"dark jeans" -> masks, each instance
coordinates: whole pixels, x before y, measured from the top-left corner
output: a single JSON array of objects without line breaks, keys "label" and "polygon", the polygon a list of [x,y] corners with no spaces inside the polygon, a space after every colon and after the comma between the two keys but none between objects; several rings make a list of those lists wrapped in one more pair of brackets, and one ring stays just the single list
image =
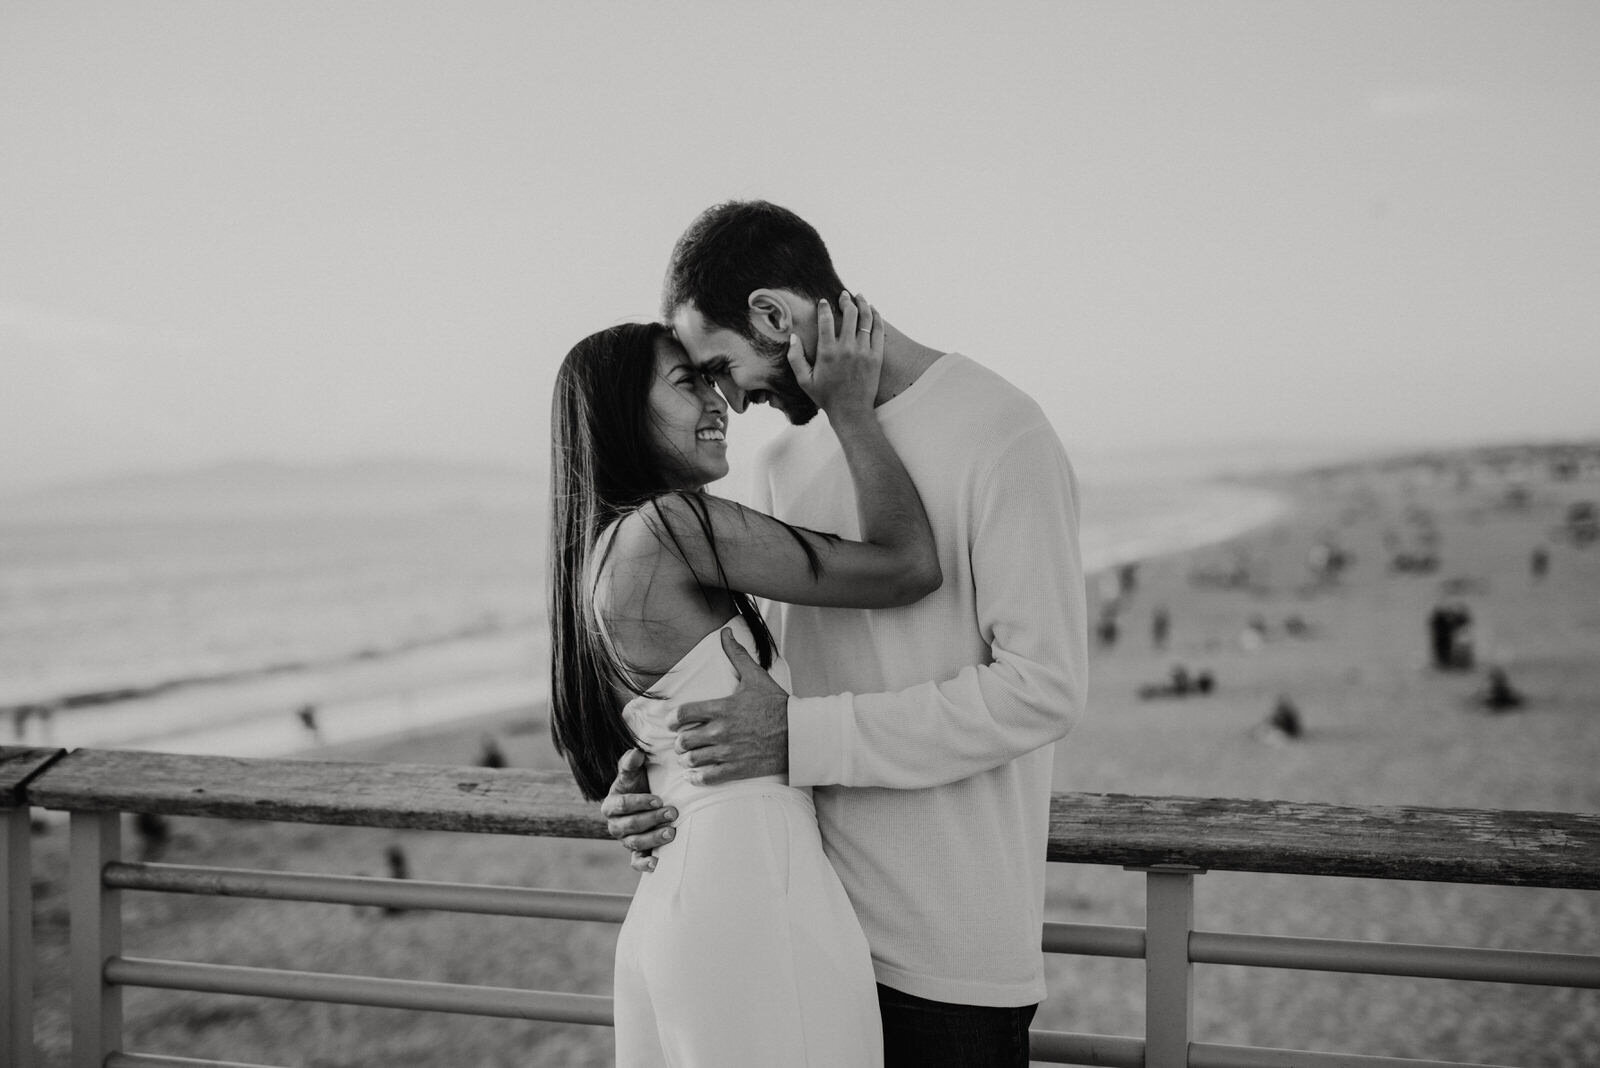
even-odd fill
[{"label": "dark jeans", "polygon": [[1028,1068],[1028,1033],[1037,1005],[1003,1008],[945,1003],[921,998],[879,984],[877,988],[883,1027],[886,1068]]}]

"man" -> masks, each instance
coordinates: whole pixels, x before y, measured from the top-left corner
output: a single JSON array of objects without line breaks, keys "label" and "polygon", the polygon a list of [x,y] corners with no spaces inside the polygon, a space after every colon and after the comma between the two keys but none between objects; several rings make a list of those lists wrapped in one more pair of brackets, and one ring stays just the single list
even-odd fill
[{"label": "man", "polygon": [[[684,762],[707,784],[780,773],[813,790],[824,843],[864,927],[875,960],[887,1066],[1025,1066],[1029,1023],[1045,992],[1041,943],[1048,808],[1054,747],[1082,711],[1086,689],[1086,624],[1073,471],[1057,436],[1034,401],[975,361],[917,343],[890,325],[876,402],[880,422],[913,477],[933,525],[945,581],[941,589],[909,608],[868,611],[767,604],[771,628],[793,671],[794,697],[788,695],[733,642],[723,641],[741,681],[729,698],[681,708],[675,727]],[[780,408],[793,425],[760,458],[753,505],[799,526],[858,537],[854,493],[842,456],[784,358],[791,332],[814,358],[819,300],[837,300],[843,288],[817,231],[788,210],[760,201],[723,203],[702,213],[675,246],[664,285],[662,312],[697,366],[714,377],[735,412],[757,402]],[[636,752],[627,755],[603,808],[613,834],[636,852],[635,867],[649,871],[648,851],[670,840],[672,810],[653,807]]]}]

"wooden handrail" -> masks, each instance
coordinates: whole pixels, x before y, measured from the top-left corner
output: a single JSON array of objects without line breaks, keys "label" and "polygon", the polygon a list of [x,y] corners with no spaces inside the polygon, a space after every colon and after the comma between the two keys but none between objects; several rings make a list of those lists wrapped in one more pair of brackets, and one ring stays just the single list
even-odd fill
[{"label": "wooden handrail", "polygon": [[[1164,867],[1600,890],[1600,815],[1534,811],[1358,806],[1257,800],[1060,793],[1053,795],[1047,856],[1050,861],[1138,867]],[[108,750],[76,750],[33,772],[24,787],[28,804],[72,811],[116,811],[427,830],[608,839],[596,805],[583,801],[564,772],[298,760],[265,760]],[[28,762],[0,746],[0,771]]]},{"label": "wooden handrail", "polygon": [[1170,866],[1214,870],[1600,890],[1600,814],[1398,806],[1350,806],[1320,803],[1235,799],[1060,793],[1053,795],[1047,858],[1054,861],[1146,867]]},{"label": "wooden handrail", "polygon": [[26,803],[26,785],[53,762],[65,754],[64,750],[51,748],[14,747],[0,746],[0,810],[24,807]]},{"label": "wooden handrail", "polygon": [[203,817],[573,838],[607,838],[597,806],[583,800],[566,773],[468,767],[274,759],[257,759],[128,751],[77,749],[28,785],[29,802],[39,807],[77,811],[118,811]]}]

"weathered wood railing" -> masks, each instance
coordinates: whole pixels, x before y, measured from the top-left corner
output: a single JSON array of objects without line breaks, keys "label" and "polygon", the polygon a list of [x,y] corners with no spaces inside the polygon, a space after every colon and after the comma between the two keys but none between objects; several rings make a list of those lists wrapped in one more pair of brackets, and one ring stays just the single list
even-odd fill
[{"label": "weathered wood railing", "polygon": [[[142,986],[600,1024],[610,1023],[610,1001],[605,997],[130,958],[121,954],[120,893],[139,890],[434,909],[617,922],[626,911],[627,896],[122,862],[120,818],[124,812],[571,838],[606,838],[595,807],[579,799],[565,775],[510,770],[184,756],[137,752],[0,748],[0,811],[5,869],[0,889],[5,922],[0,1057],[16,1068],[32,1068],[29,806],[71,812],[70,879],[73,1068],[216,1065],[220,1063],[121,1051],[121,988]],[[1045,951],[1146,960],[1146,1034],[1141,1038],[1035,1030],[1032,1057],[1057,1063],[1158,1068],[1242,1066],[1433,1066],[1440,1062],[1193,1043],[1193,964],[1209,963],[1600,988],[1600,956],[1212,933],[1194,930],[1194,877],[1208,869],[1600,890],[1600,816],[1568,813],[1363,807],[1239,800],[1057,794],[1052,803],[1048,860],[1125,867],[1147,872],[1145,927],[1046,923]]]}]

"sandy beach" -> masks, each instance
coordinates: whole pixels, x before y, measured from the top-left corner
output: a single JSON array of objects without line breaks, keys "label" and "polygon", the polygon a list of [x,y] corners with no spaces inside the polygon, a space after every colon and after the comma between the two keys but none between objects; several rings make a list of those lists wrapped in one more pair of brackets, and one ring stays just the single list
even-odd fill
[{"label": "sandy beach", "polygon": [[[1057,752],[1057,790],[1600,812],[1600,544],[1578,545],[1567,522],[1574,504],[1600,498],[1600,467],[1593,455],[1570,472],[1545,451],[1481,451],[1335,469],[1262,484],[1293,506],[1247,534],[1091,578],[1091,620],[1115,616],[1115,632],[1093,648],[1090,710]],[[607,925],[416,914],[390,916],[337,907],[126,895],[129,954],[607,993],[615,929]],[[1539,1066],[1600,1064],[1600,992],[1199,967],[1195,1033],[1198,1040]],[[130,990],[126,1009],[128,1048],[183,1056],[300,1065],[608,1065],[609,1030]],[[1199,929],[1600,953],[1600,899],[1585,893],[1214,873],[1200,877],[1196,921]],[[169,861],[381,875],[389,846],[404,849],[413,878],[628,892],[636,879],[611,844],[178,820],[159,855]],[[539,708],[516,707],[421,736],[323,745],[327,757],[447,764],[476,762],[491,740],[516,767],[558,767]],[[1035,1026],[1134,1035],[1143,1025],[1139,962],[1049,958],[1050,993]],[[37,838],[39,985],[37,1032],[46,1065],[65,1065],[65,841],[55,829]],[[1053,864],[1046,898],[1049,918],[1094,923],[1141,924],[1143,881],[1134,873]],[[1456,668],[1435,665],[1428,617],[1441,604],[1465,606],[1473,622],[1455,632]],[[1522,702],[1496,711],[1481,700],[1496,665]],[[1266,727],[1279,704],[1292,706],[1294,731]],[[1164,643],[1154,633],[1158,609],[1169,619]],[[1532,558],[1542,548],[1548,567],[1537,575]],[[1181,665],[1190,692],[1172,685]]]}]

